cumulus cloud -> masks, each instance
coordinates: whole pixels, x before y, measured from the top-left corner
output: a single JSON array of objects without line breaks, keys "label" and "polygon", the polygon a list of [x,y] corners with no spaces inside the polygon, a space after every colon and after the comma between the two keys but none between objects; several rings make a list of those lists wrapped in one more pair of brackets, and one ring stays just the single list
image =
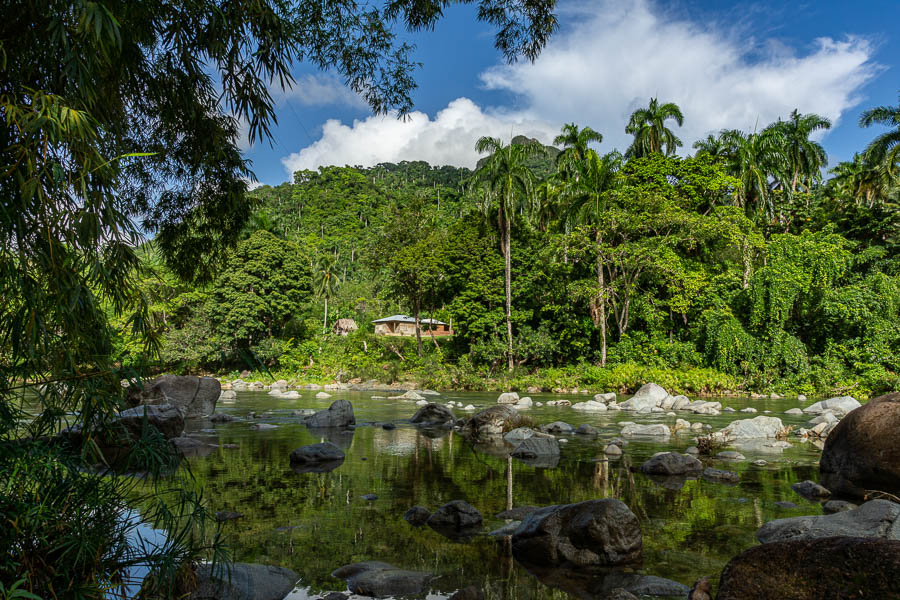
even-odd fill
[{"label": "cumulus cloud", "polygon": [[794,109],[821,114],[835,121],[861,100],[858,90],[882,68],[872,62],[873,47],[865,38],[849,36],[843,39],[817,38],[798,51],[771,40],[758,44],[746,34],[731,28],[680,19],[664,12],[659,4],[646,0],[624,3],[607,0],[565,5],[561,21],[573,24],[557,34],[535,63],[499,64],[480,75],[487,89],[511,92],[516,98],[515,108],[481,107],[462,97],[453,101],[433,119],[416,112],[407,124],[390,117],[372,117],[347,125],[328,120],[318,141],[282,160],[289,171],[329,164],[370,164],[407,159],[423,159],[435,164],[473,165],[477,160],[473,141],[483,134],[509,138],[510,132],[550,140],[564,122],[593,126],[605,136],[600,150],[625,149],[631,141],[624,128],[631,111],[646,104],[651,96],[680,105],[685,117],[684,127],[676,130],[688,153],[692,142],[724,128],[755,129],[787,115]]},{"label": "cumulus cloud", "polygon": [[424,113],[415,111],[404,121],[392,116],[375,116],[353,122],[352,127],[335,120],[328,120],[323,127],[322,137],[311,145],[281,160],[289,173],[302,169],[314,169],[322,165],[360,165],[369,166],[382,162],[397,162],[403,160],[423,160],[436,165],[448,164],[473,167],[479,158],[474,149],[477,138],[487,135],[509,140],[511,135],[526,135],[548,143],[558,131],[558,127],[545,121],[507,113],[484,111],[469,99],[459,98],[451,102],[432,119]]}]

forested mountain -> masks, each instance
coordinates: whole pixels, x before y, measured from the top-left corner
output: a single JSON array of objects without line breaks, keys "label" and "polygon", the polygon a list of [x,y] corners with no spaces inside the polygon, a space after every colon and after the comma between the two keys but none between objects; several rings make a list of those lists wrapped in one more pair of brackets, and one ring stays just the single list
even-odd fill
[{"label": "forested mountain", "polygon": [[[614,152],[602,156],[588,146],[603,136],[568,124],[554,148],[519,136],[508,144],[487,138],[478,144],[491,153],[473,171],[417,161],[362,167],[329,167],[295,173],[293,182],[255,190],[256,208],[226,269],[208,288],[169,292],[165,310],[173,315],[161,326],[163,363],[186,370],[260,368],[283,369],[300,378],[423,377],[435,384],[467,386],[467,378],[512,377],[546,386],[585,385],[592,377],[627,387],[631,379],[608,374],[639,367],[667,370],[688,389],[711,390],[728,386],[815,391],[856,388],[864,394],[893,386],[900,363],[900,272],[896,175],[890,172],[879,188],[878,171],[862,157],[835,167],[831,180],[821,181],[824,151],[806,138],[822,121],[796,113],[754,135],[728,130],[695,145],[694,157],[677,157],[666,133],[647,132],[659,119],[652,114],[636,116],[635,137],[647,137],[625,157]],[[389,340],[374,338],[371,321],[397,312],[449,321],[457,334],[451,339]],[[362,328],[345,340],[330,333],[334,319],[352,317]],[[509,327],[506,323],[505,280],[509,279]]]}]

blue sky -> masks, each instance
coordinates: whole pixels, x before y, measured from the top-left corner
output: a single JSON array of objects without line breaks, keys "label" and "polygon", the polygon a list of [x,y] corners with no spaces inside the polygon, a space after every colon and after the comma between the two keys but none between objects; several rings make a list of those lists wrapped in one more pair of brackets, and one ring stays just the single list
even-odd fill
[{"label": "blue sky", "polygon": [[694,141],[723,127],[753,130],[789,113],[792,108],[829,116],[836,126],[821,138],[832,164],[851,157],[879,132],[857,127],[858,113],[874,105],[897,105],[900,88],[900,0],[863,2],[825,1],[800,3],[687,0],[665,2],[654,0],[561,1],[558,10],[560,28],[535,64],[507,65],[493,47],[493,30],[475,20],[475,10],[465,6],[451,7],[434,31],[403,36],[417,45],[416,59],[424,65],[416,72],[415,111],[407,123],[389,116],[377,117],[333,75],[299,65],[295,71],[298,81],[293,90],[276,94],[278,122],[272,143],[253,146],[245,151],[260,182],[273,185],[289,179],[293,170],[328,164],[372,165],[378,162],[420,159],[436,164],[473,165],[477,158],[472,146],[479,135],[530,135],[548,143],[565,121],[591,126],[605,135],[599,151],[624,150],[629,138],[623,132],[629,113],[653,96],[679,104],[685,115],[685,126],[678,132],[688,150]]}]

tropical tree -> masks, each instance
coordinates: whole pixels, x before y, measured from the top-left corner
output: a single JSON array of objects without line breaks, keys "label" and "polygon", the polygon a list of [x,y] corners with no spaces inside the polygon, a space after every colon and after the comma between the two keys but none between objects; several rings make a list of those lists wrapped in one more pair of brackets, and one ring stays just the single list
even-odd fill
[{"label": "tropical tree", "polygon": [[871,162],[871,155],[856,153],[851,161],[842,161],[829,171],[833,176],[827,186],[841,197],[853,199],[856,204],[872,207],[885,201],[900,185],[897,177],[893,177],[884,161],[878,162]]},{"label": "tropical tree", "polygon": [[589,127],[580,128],[574,123],[568,123],[563,126],[560,134],[555,137],[553,141],[554,145],[563,147],[563,152],[557,155],[556,160],[557,164],[561,166],[560,172],[565,173],[568,165],[574,162],[582,161],[586,158],[590,143],[601,143],[603,138],[601,134]]},{"label": "tropical tree", "polygon": [[717,158],[726,157],[728,149],[721,136],[717,136],[710,134],[705,139],[696,141],[693,145],[693,149],[697,150],[697,154],[704,153],[712,157]]},{"label": "tropical tree", "polygon": [[505,263],[505,314],[507,338],[508,368],[511,372],[514,365],[513,340],[511,314],[511,233],[513,222],[517,219],[529,219],[534,210],[534,190],[535,176],[525,162],[544,153],[543,147],[536,143],[517,144],[513,143],[504,145],[500,139],[484,136],[477,141],[475,148],[478,153],[490,153],[487,161],[473,174],[473,181],[485,192],[482,210],[486,216],[496,209],[496,224],[500,233],[500,244]]},{"label": "tropical tree", "polygon": [[667,103],[659,104],[657,98],[651,98],[648,107],[635,110],[632,114],[626,127],[625,132],[634,136],[634,141],[625,154],[626,158],[646,156],[653,153],[663,153],[667,155],[673,155],[678,147],[683,145],[682,141],[666,126],[665,122],[673,118],[678,126],[682,126],[684,117],[679,107],[673,103]]},{"label": "tropical tree", "polygon": [[778,181],[787,181],[790,165],[784,152],[785,140],[783,132],[778,127],[768,127],[760,132],[747,134],[738,130],[724,130],[719,136],[727,149],[729,174],[740,180],[739,204],[750,214],[760,212],[771,219],[775,217],[775,206],[769,178]]},{"label": "tropical tree", "polygon": [[603,228],[602,224],[606,214],[608,198],[618,184],[623,158],[617,151],[600,156],[592,149],[588,149],[581,160],[568,162],[568,167],[573,175],[561,191],[573,221],[589,228],[596,249],[596,290],[591,302],[591,316],[595,327],[599,327],[601,335],[601,365],[605,366],[607,358],[607,316],[608,290],[606,285]]},{"label": "tropical tree", "polygon": [[879,106],[863,112],[859,120],[860,127],[868,127],[875,124],[893,128],[877,137],[866,147],[865,156],[874,163],[882,163],[888,172],[893,176],[897,176],[900,168],[900,102],[897,106]]},{"label": "tropical tree", "polygon": [[324,299],[323,335],[327,333],[328,307],[329,300],[334,294],[340,282],[339,275],[338,254],[329,252],[319,256],[314,265],[313,270],[314,286],[316,297]]},{"label": "tropical tree", "polygon": [[779,121],[773,126],[780,129],[784,144],[783,151],[786,155],[790,170],[791,179],[790,188],[792,193],[796,191],[799,183],[809,192],[813,184],[821,180],[821,169],[827,165],[827,155],[823,147],[818,143],[809,139],[810,135],[816,131],[831,129],[831,120],[813,113],[801,114],[795,108],[787,121]]}]

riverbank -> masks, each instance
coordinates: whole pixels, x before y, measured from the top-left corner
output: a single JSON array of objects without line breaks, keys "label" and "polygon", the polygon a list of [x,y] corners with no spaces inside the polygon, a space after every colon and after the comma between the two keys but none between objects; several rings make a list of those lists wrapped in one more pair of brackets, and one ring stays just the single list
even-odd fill
[{"label": "riverbank", "polygon": [[387,363],[377,377],[364,377],[372,371],[361,373],[350,365],[336,368],[264,369],[211,373],[225,384],[237,379],[247,382],[259,382],[267,385],[279,380],[288,381],[292,387],[320,386],[324,389],[363,391],[401,391],[413,389],[424,389],[493,392],[515,391],[527,393],[590,394],[613,391],[623,395],[633,393],[647,382],[655,382],[674,393],[705,397],[749,397],[757,399],[804,396],[811,397],[825,397],[851,392],[856,397],[865,399],[873,394],[873,389],[859,381],[849,384],[813,386],[808,384],[796,385],[786,382],[781,385],[759,386],[713,369],[697,367],[668,368],[627,363],[604,367],[586,364],[530,370],[518,369],[511,373],[485,373],[468,365],[430,363],[410,365],[405,369]]}]

